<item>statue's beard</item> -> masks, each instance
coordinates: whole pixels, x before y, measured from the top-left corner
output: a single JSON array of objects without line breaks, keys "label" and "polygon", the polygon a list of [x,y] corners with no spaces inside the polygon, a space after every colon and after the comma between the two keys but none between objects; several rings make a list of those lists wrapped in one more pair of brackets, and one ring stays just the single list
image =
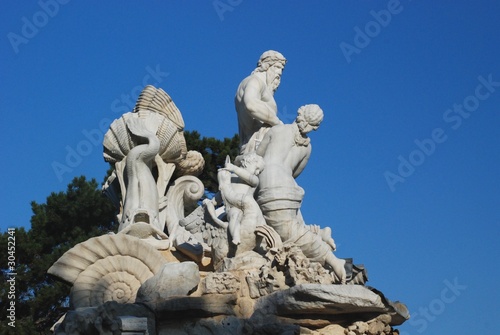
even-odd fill
[{"label": "statue's beard", "polygon": [[266,75],[266,79],[268,88],[274,93],[277,89],[278,88],[280,83],[280,79],[279,75],[275,74],[277,73],[273,71],[268,71]]},{"label": "statue's beard", "polygon": [[277,90],[279,86],[279,82],[277,78],[275,78],[271,83],[271,88],[273,93],[277,91],[275,90]]}]

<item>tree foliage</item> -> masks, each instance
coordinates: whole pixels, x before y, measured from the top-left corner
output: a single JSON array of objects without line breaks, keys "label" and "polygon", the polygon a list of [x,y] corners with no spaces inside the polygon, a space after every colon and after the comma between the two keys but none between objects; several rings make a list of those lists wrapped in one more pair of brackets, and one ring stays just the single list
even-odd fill
[{"label": "tree foliage", "polygon": [[[68,185],[66,192],[51,193],[43,204],[32,202],[31,206],[33,213],[31,220],[31,229],[27,231],[23,228],[16,229],[15,234],[16,247],[15,251],[16,261],[16,334],[48,333],[49,328],[66,312],[68,305],[69,286],[55,280],[47,274],[48,268],[65,252],[75,245],[92,237],[112,231],[118,226],[115,220],[115,210],[111,204],[102,194],[95,179],[88,181],[83,176],[75,179]],[[0,315],[2,320],[7,320],[7,304],[11,302],[4,298],[9,287],[6,280],[11,277],[7,274],[6,269],[2,269],[3,280],[0,287],[2,294],[2,300],[0,304]],[[4,232],[0,237],[0,245],[7,249],[8,232]],[[7,255],[4,251],[0,256],[0,262],[3,266],[7,264]],[[2,322],[0,330],[3,334],[10,329],[6,322]]]},{"label": "tree foliage", "polygon": [[[117,229],[116,210],[108,199],[104,197],[97,182],[93,179],[89,181],[83,176],[72,179],[65,192],[51,193],[44,203],[31,202],[33,214],[31,218],[31,229],[15,228],[16,281],[16,329],[7,326],[7,310],[10,300],[6,298],[10,285],[5,281],[10,278],[5,267],[8,263],[8,254],[4,252],[0,253],[0,266],[3,279],[0,285],[1,298],[0,303],[0,334],[50,334],[49,328],[69,309],[69,295],[70,287],[56,280],[47,274],[48,268],[71,247],[92,237],[101,235]],[[204,184],[207,192],[214,193],[218,190],[217,169],[223,166],[227,154],[233,159],[238,153],[239,140],[237,135],[221,140],[203,137],[196,131],[184,132],[188,149],[199,151],[205,159],[204,172],[199,177]],[[0,233],[0,248],[7,251],[8,232]]]},{"label": "tree foliage", "polygon": [[203,172],[199,177],[204,184],[206,190],[211,193],[216,193],[218,189],[217,173],[218,169],[224,166],[226,156],[230,156],[232,161],[239,153],[239,137],[237,134],[230,138],[224,138],[222,141],[212,137],[201,137],[197,131],[185,131],[184,133],[187,145],[190,150],[195,150],[201,153],[205,160],[205,167]]}]

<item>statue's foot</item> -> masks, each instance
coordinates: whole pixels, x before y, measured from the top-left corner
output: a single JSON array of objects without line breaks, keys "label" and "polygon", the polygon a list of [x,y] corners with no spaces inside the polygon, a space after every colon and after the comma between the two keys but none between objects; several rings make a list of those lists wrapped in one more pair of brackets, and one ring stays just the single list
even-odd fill
[{"label": "statue's foot", "polygon": [[332,251],[335,251],[336,249],[336,245],[333,238],[332,237],[332,232],[330,227],[325,227],[319,231],[319,233],[323,241],[329,245],[332,249]]},{"label": "statue's foot", "polygon": [[235,238],[235,239],[232,240],[232,243],[236,245],[238,245],[242,242],[240,240]]},{"label": "statue's foot", "polygon": [[346,261],[343,259],[339,259],[332,254],[334,253],[329,253],[325,261],[325,265],[331,269],[334,279],[334,283],[337,284],[345,284],[346,282],[346,276],[347,276],[345,268]]}]

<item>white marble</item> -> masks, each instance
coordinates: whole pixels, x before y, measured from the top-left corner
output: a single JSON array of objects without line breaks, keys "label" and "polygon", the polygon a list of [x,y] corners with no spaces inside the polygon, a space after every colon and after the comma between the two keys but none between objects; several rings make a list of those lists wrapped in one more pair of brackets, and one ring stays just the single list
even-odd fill
[{"label": "white marble", "polygon": [[104,159],[115,166],[103,189],[117,207],[120,225],[117,233],[95,237],[77,245],[65,253],[47,272],[71,285],[70,312],[54,326],[55,334],[106,333],[112,334],[268,334],[395,335],[392,326],[401,324],[410,317],[406,308],[402,303],[392,303],[379,292],[363,286],[367,279],[364,267],[335,257],[336,246],[330,229],[308,224],[300,210],[305,193],[296,180],[306,167],[313,149],[308,133],[320,129],[325,114],[318,105],[310,104],[299,107],[295,121],[286,125],[279,119],[274,94],[280,83],[286,60],[279,52],[269,50],[262,54],[254,71],[240,83],[235,98],[235,104],[241,141],[240,154],[232,163],[228,157],[218,172],[219,191],[213,198],[200,201],[205,192],[203,183],[196,177],[205,166],[201,153],[188,150],[183,134],[184,122],[181,114],[166,91],[150,86],[145,87],[132,112],[124,114],[112,123],[104,138]]},{"label": "white marble", "polygon": [[282,54],[273,50],[269,50],[262,54],[254,71],[240,83],[235,96],[235,103],[238,119],[238,126],[242,152],[253,152],[258,145],[266,131],[270,127],[282,123],[277,115],[277,105],[274,99],[274,93],[280,85],[282,73],[286,64],[286,60]]},{"label": "white marble", "polygon": [[335,257],[332,252],[332,246],[323,240],[322,236],[313,232],[304,222],[299,211],[305,191],[294,181],[303,171],[311,154],[311,146],[310,139],[307,134],[318,129],[323,119],[323,112],[319,106],[311,104],[300,107],[296,120],[291,124],[278,125],[271,128],[263,138],[256,152],[264,158],[265,168],[259,176],[260,183],[258,188],[257,199],[267,224],[273,228],[279,234],[283,241],[292,242],[300,246],[305,255],[311,259],[326,265],[333,270],[336,276],[336,281],[340,283],[346,283],[346,272],[344,268],[345,261]]}]

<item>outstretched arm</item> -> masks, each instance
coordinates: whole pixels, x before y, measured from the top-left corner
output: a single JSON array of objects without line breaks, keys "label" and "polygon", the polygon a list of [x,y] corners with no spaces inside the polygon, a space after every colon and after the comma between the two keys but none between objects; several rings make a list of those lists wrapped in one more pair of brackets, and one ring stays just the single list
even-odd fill
[{"label": "outstretched arm", "polygon": [[254,174],[251,173],[243,168],[236,166],[235,165],[231,163],[227,163],[225,167],[221,169],[226,170],[235,173],[239,178],[247,184],[254,188],[258,186],[259,181],[258,177]]}]

